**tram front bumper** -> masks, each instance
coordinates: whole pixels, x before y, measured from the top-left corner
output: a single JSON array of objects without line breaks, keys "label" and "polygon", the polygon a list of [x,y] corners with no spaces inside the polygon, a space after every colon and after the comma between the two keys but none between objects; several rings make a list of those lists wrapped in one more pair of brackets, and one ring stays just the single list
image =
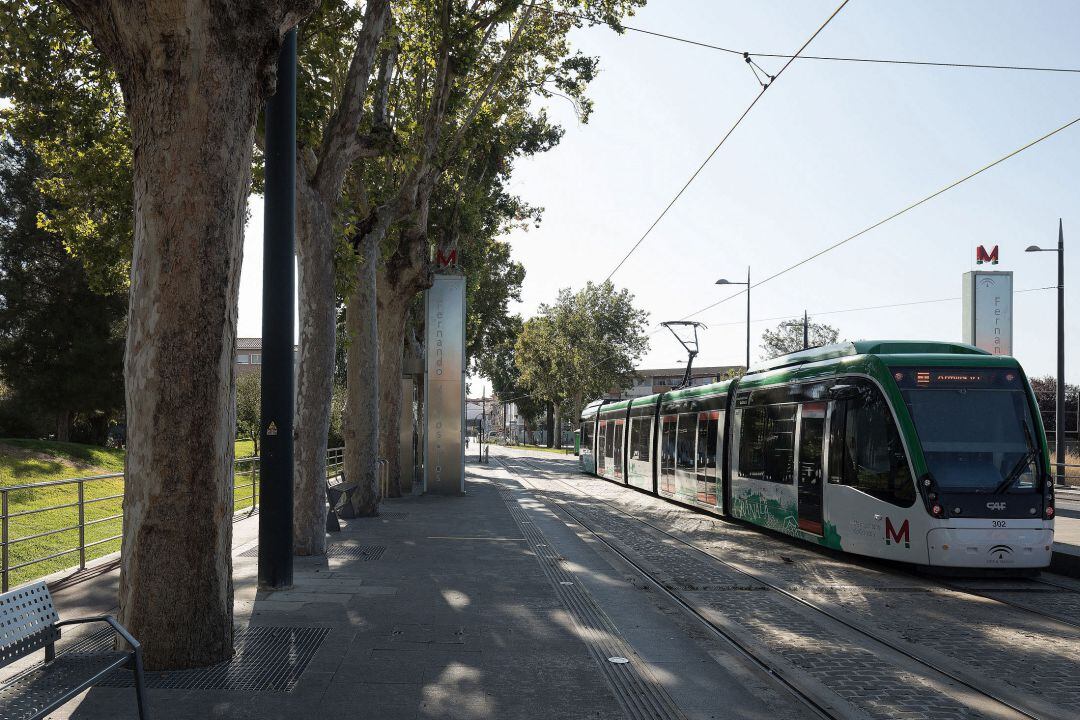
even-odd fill
[{"label": "tram front bumper", "polygon": [[1051,558],[1053,543],[1053,530],[1049,528],[937,528],[929,531],[927,535],[929,561],[932,566],[991,568],[1035,568],[1049,566]]}]

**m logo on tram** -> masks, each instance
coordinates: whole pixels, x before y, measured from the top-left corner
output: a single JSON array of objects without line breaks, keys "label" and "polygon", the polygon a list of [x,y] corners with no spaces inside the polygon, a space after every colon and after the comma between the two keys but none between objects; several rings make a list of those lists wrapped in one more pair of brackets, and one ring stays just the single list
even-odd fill
[{"label": "m logo on tram", "polygon": [[910,548],[910,533],[909,522],[906,518],[897,531],[894,527],[890,518],[886,516],[885,521],[885,539],[887,546],[895,542],[898,546],[902,540],[904,544],[905,548]]}]

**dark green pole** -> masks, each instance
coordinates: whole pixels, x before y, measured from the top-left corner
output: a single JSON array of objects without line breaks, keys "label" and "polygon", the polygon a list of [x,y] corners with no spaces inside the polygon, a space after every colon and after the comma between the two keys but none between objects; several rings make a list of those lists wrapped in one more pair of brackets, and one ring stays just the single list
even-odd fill
[{"label": "dark green pole", "polygon": [[259,519],[258,580],[260,587],[274,589],[287,588],[293,584],[293,469],[295,228],[296,86],[296,32],[294,28],[287,33],[279,56],[276,93],[268,100],[265,111],[265,165],[261,409],[261,439],[262,447],[260,481],[261,499]]},{"label": "dark green pole", "polygon": [[1064,414],[1066,382],[1065,377],[1065,324],[1064,317],[1065,307],[1064,284],[1064,260],[1063,227],[1059,217],[1058,267],[1058,289],[1057,386],[1055,417],[1056,474],[1058,485],[1065,485],[1065,455],[1066,445],[1065,418]]}]

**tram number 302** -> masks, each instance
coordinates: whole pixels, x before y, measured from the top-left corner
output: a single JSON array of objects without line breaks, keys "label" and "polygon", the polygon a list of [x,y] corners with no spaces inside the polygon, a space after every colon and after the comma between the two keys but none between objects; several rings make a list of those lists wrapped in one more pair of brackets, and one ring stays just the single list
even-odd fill
[{"label": "tram number 302", "polygon": [[998,528],[1003,528],[1007,526],[1006,521],[1002,520],[997,520],[993,521],[993,527]]}]

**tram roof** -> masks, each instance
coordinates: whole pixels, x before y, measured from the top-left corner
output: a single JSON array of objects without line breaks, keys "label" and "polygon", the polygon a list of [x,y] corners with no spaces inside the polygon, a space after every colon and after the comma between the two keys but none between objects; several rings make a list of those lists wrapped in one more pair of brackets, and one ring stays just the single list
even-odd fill
[{"label": "tram roof", "polygon": [[938,355],[991,356],[991,354],[974,346],[960,343],[933,341],[885,340],[861,340],[833,344],[787,354],[761,362],[751,367],[747,375],[781,368],[860,355],[892,356],[897,355],[915,356],[928,355]]}]

